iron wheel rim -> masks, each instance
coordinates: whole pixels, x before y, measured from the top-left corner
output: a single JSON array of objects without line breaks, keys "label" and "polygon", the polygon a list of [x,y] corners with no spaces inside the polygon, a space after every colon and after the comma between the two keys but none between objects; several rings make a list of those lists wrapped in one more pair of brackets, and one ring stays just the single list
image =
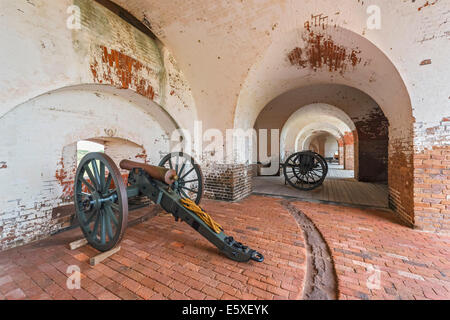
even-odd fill
[{"label": "iron wheel rim", "polygon": [[103,153],[89,153],[81,160],[77,170],[74,189],[74,199],[78,221],[81,229],[86,239],[91,246],[100,251],[108,251],[114,247],[119,243],[123,236],[128,222],[128,201],[126,187],[122,178],[119,170],[111,158]]}]

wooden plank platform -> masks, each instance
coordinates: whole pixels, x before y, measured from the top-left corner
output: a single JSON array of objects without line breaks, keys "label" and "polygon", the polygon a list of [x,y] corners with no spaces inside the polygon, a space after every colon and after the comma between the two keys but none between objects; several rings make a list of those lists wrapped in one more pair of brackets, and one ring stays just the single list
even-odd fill
[{"label": "wooden plank platform", "polygon": [[341,166],[334,165],[330,165],[329,173],[322,186],[317,189],[310,191],[302,191],[294,188],[289,185],[284,185],[284,176],[278,177],[257,177],[253,178],[254,192],[260,194],[296,197],[300,199],[318,200],[349,204],[354,205],[359,205],[375,207],[388,208],[388,186],[384,184],[360,182],[356,181],[353,177],[353,171],[347,170],[343,170]]}]

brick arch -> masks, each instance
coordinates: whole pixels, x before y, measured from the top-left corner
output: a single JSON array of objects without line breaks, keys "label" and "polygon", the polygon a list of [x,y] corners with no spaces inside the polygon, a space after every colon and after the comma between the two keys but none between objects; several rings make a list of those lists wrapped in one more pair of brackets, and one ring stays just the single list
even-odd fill
[{"label": "brick arch", "polygon": [[331,130],[327,128],[323,128],[325,129],[313,130],[302,134],[302,136],[300,132],[296,141],[296,151],[307,150],[308,146],[315,137],[320,134],[325,134],[329,135],[333,137],[338,141],[342,139],[342,135],[339,132]]},{"label": "brick arch", "polygon": [[[330,158],[334,157],[335,153],[339,151],[338,138],[328,132],[324,131],[318,131],[320,132],[315,132],[311,134],[305,139],[304,144],[303,150],[309,150],[311,145],[314,144],[318,145],[319,149],[316,152],[326,158]],[[331,151],[328,144],[326,143],[331,140],[333,144],[333,148]]]},{"label": "brick arch", "polygon": [[[158,105],[130,90],[122,90],[104,85],[84,85],[59,89],[37,97],[15,108],[1,119],[0,135],[10,138],[0,140],[0,149],[9,151],[1,157],[7,164],[7,168],[0,171],[1,181],[14,181],[13,183],[0,185],[0,192],[5,196],[0,199],[0,207],[11,215],[12,222],[4,229],[11,236],[1,239],[0,247],[4,249],[23,242],[29,242],[47,236],[62,226],[54,221],[54,209],[70,202],[70,180],[73,176],[74,152],[74,144],[80,140],[95,139],[106,144],[121,141],[129,145],[132,141],[136,154],[132,155],[137,160],[145,160],[152,163],[158,163],[161,158],[171,150],[170,135],[178,126],[169,115]],[[121,116],[126,110],[126,117]],[[13,119],[21,119],[20,123]]]},{"label": "brick arch", "polygon": [[[364,146],[360,148],[358,137],[358,131],[353,121],[348,114],[339,108],[328,104],[320,103],[315,103],[301,107],[290,115],[290,116],[285,122],[282,130],[280,146],[281,158],[283,159],[294,151],[300,151],[299,144],[303,149],[305,140],[313,133],[319,131],[326,131],[335,136],[337,140],[341,143],[340,149],[342,158],[341,161],[346,170],[354,170],[356,179],[358,178],[360,169],[359,154],[359,150],[364,150]],[[264,117],[273,117],[273,112],[269,112],[261,115],[262,119],[259,121],[263,122]],[[380,169],[387,173],[387,167]],[[365,170],[365,164],[361,165]]]}]

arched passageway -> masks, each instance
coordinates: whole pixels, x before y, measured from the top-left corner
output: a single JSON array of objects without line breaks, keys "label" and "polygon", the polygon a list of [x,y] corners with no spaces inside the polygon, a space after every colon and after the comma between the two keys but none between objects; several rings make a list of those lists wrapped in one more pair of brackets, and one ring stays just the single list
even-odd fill
[{"label": "arched passageway", "polygon": [[[383,186],[383,199],[379,206],[388,206],[388,193],[390,207],[397,211],[407,221],[412,221],[412,172],[411,159],[404,157],[410,153],[407,147],[411,144],[412,114],[409,96],[402,79],[392,62],[375,46],[365,38],[348,30],[337,28],[312,28],[299,30],[272,44],[258,63],[253,66],[241,91],[235,115],[235,126],[245,128],[251,126],[257,129],[276,129],[280,131],[280,160],[285,159],[287,154],[306,147],[305,142],[314,132],[325,131],[335,135],[338,141],[341,161],[345,169],[353,170],[355,182],[359,184],[365,182]],[[333,42],[336,35],[344,51],[353,48],[345,61],[338,62],[321,50],[328,43]],[[363,199],[372,193],[368,189],[364,196],[356,194],[356,189],[351,191],[350,197]],[[380,75],[381,70],[386,71],[393,75],[387,80]],[[398,159],[399,153],[404,158]]]},{"label": "arched passageway", "polygon": [[[292,196],[311,199],[378,207],[388,207],[387,169],[387,152],[388,134],[387,130],[379,130],[372,133],[372,139],[367,138],[367,128],[355,121],[347,113],[353,116],[355,111],[362,112],[361,109],[366,108],[372,112],[381,112],[375,102],[366,106],[360,102],[354,104],[354,108],[343,109],[326,103],[313,103],[300,107],[287,118],[282,127],[280,138],[280,162],[283,163],[292,153],[308,150],[313,150],[326,158],[330,169],[322,187],[314,191],[300,191],[286,184],[281,169],[275,177],[258,177],[254,178],[254,189],[256,193]],[[272,102],[264,109],[256,120],[255,129],[265,128],[276,129],[278,124],[273,119],[285,109],[294,109],[288,104],[278,106],[276,102]],[[370,163],[360,161],[360,157],[364,159],[367,155],[372,159],[380,159],[383,165],[373,166],[374,160]],[[385,148],[373,148],[373,137]],[[263,176],[262,170],[257,170],[260,176]],[[365,138],[359,139],[360,134]],[[260,160],[261,166],[265,163]],[[290,102],[295,105],[295,101]]]}]

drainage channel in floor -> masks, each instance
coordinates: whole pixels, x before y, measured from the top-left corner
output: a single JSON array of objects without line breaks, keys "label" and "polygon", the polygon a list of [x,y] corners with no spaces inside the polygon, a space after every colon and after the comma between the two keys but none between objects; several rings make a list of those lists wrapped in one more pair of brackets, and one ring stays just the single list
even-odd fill
[{"label": "drainage channel in floor", "polygon": [[303,300],[336,300],[338,296],[337,278],[333,262],[329,248],[320,232],[311,220],[302,212],[291,203],[295,200],[282,200],[281,204],[292,214],[296,221],[303,231],[306,244],[307,258],[307,270],[304,281],[303,296]]}]

